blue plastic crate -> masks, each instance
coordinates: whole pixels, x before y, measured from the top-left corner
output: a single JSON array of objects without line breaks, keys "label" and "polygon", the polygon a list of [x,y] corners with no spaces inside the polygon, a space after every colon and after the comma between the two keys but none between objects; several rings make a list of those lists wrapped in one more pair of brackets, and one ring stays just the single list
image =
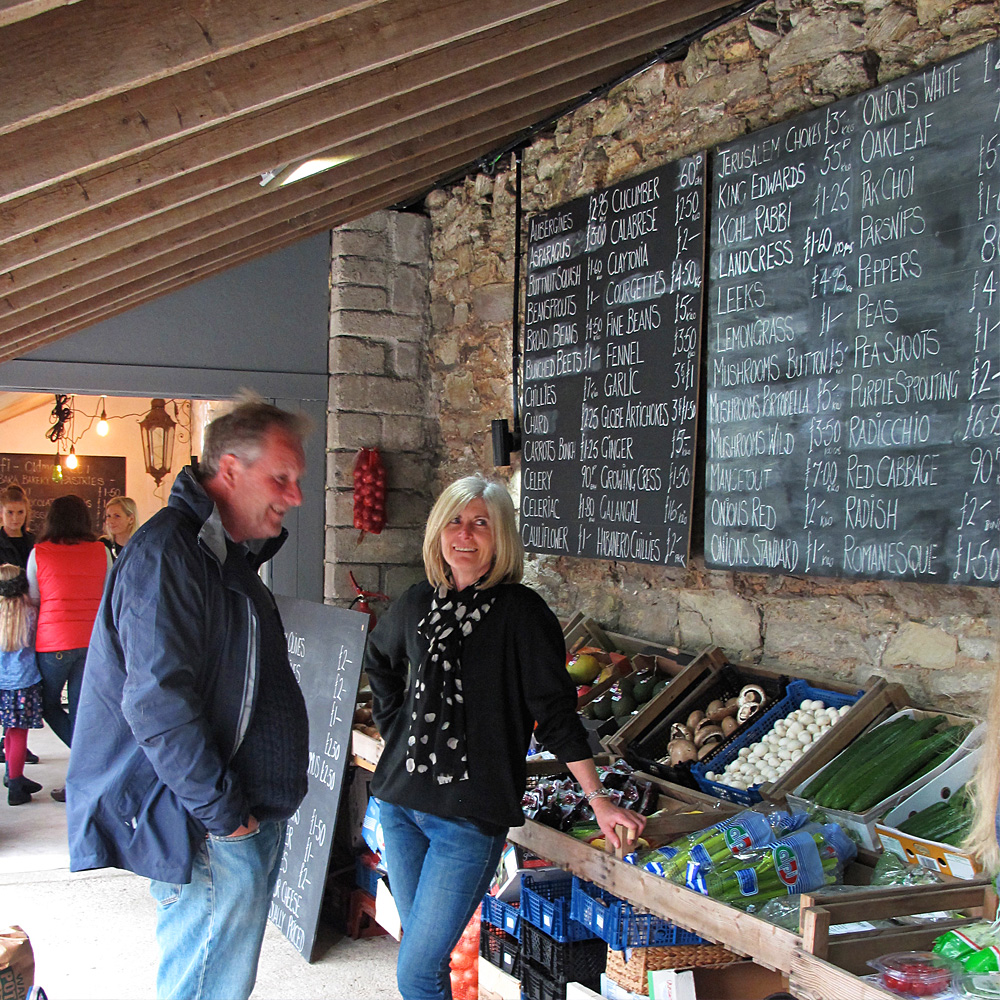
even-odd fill
[{"label": "blue plastic crate", "polygon": [[493,926],[501,929],[514,938],[520,940],[520,912],[518,906],[507,903],[494,896],[488,894],[483,898],[481,918]]},{"label": "blue plastic crate", "polygon": [[589,929],[572,918],[570,913],[572,894],[573,876],[568,874],[563,877],[536,882],[529,874],[522,874],[520,916],[556,940],[562,942],[588,939],[596,936]]},{"label": "blue plastic crate", "polygon": [[601,887],[574,877],[572,890],[571,917],[585,926],[615,950],[638,947],[707,944],[712,943],[657,916],[636,913],[634,907]]},{"label": "blue plastic crate", "polygon": [[379,878],[383,873],[377,870],[369,868],[359,859],[355,859],[355,882],[357,886],[361,888],[373,897],[376,895]]},{"label": "blue plastic crate", "polygon": [[807,699],[820,700],[828,707],[839,707],[855,704],[864,692],[860,690],[853,694],[843,694],[814,687],[804,680],[794,680],[789,683],[784,697],[765,711],[759,720],[747,729],[743,736],[707,759],[691,766],[691,773],[701,790],[713,796],[747,806],[751,806],[763,800],[757,784],[744,790],[733,787],[705,778],[706,771],[720,772],[737,756],[740,749],[749,746],[758,741],[771,729],[777,720],[786,716]]}]

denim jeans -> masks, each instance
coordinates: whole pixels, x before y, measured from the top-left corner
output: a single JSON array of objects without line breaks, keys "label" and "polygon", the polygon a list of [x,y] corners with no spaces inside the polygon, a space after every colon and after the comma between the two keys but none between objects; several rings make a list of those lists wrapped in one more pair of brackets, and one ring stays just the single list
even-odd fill
[{"label": "denim jeans", "polygon": [[[45,721],[64,744],[70,747],[80,695],[87,652],[87,647],[53,652],[38,652],[37,660],[43,683],[43,715]],[[62,707],[62,692],[68,686],[68,711]]]},{"label": "denim jeans", "polygon": [[209,836],[197,850],[190,883],[181,885],[151,880],[151,893],[157,901],[156,936],[161,955],[156,979],[158,1000],[247,1000],[254,986],[262,942],[284,842],[285,822],[262,822],[254,833],[235,838]]},{"label": "denim jeans", "polygon": [[448,819],[380,801],[380,816],[385,842],[385,861],[392,893],[400,916],[403,932],[397,963],[397,984],[403,1000],[451,1000],[449,964],[451,952],[487,890],[495,872],[505,839],[503,834],[492,836],[470,821],[456,818]]}]

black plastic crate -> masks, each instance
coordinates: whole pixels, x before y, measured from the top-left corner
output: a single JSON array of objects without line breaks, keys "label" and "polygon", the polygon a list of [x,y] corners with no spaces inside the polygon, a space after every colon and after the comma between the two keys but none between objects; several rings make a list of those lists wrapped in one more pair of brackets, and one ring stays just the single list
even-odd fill
[{"label": "black plastic crate", "polygon": [[521,958],[545,970],[550,978],[562,984],[575,981],[594,988],[599,985],[601,973],[606,969],[607,945],[601,938],[564,942],[558,941],[526,921],[521,927]]},{"label": "black plastic crate", "polygon": [[527,961],[522,961],[520,979],[522,1000],[565,1000],[566,992],[566,985],[553,980]]},{"label": "black plastic crate", "polygon": [[[788,677],[771,677],[741,673],[737,667],[727,663],[718,672],[713,683],[704,688],[699,685],[643,734],[629,743],[623,750],[624,757],[633,767],[662,778],[699,791],[699,785],[691,770],[691,763],[683,763],[675,766],[660,761],[667,756],[671,725],[676,722],[685,722],[690,713],[697,709],[703,710],[711,700],[735,698],[746,684],[755,684],[764,689],[770,707],[784,697],[788,682]],[[735,729],[729,737],[717,745],[713,754],[737,739],[756,721],[756,715]]]},{"label": "black plastic crate", "polygon": [[480,955],[493,965],[515,978],[519,977],[521,964],[520,959],[520,946],[518,940],[497,927],[486,921],[482,921],[480,929]]}]

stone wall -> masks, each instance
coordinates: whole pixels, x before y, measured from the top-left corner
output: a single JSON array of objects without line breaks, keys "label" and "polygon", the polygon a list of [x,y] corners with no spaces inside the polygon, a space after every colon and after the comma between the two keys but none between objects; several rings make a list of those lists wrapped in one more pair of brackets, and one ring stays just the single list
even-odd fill
[{"label": "stone wall", "polygon": [[[524,214],[541,211],[600,187],[948,58],[997,36],[998,2],[945,3],[928,0],[770,0],[693,44],[683,61],[651,68],[565,118],[524,151]],[[917,699],[977,708],[998,660],[1000,600],[995,589],[883,582],[858,582],[708,571],[697,550],[687,570],[573,558],[529,557],[527,578],[562,616],[580,608],[608,628],[694,650],[715,643],[735,659],[777,667],[807,676],[861,681],[875,671],[904,684]],[[514,207],[513,173],[509,168],[495,176],[477,175],[450,189],[434,191],[425,202],[432,222],[431,330],[428,360],[433,414],[440,436],[435,488],[462,474],[490,467],[489,420],[511,414],[511,315],[513,291]],[[509,474],[516,493],[517,459]]]},{"label": "stone wall", "polygon": [[[422,575],[421,540],[430,501],[433,436],[427,405],[427,342],[429,327],[429,221],[417,214],[379,212],[332,232],[330,374],[327,438],[327,527],[324,593],[327,603],[348,604],[355,594],[347,575],[352,571],[361,588],[397,595]],[[387,473],[387,525],[380,534],[362,536],[353,526],[353,467],[358,448],[379,447]]]}]

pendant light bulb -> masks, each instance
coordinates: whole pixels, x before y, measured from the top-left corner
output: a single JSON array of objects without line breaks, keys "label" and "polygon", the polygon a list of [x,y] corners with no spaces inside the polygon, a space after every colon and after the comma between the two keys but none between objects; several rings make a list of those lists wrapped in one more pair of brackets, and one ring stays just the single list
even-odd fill
[{"label": "pendant light bulb", "polygon": [[58,453],[55,459],[51,477],[52,482],[58,483],[63,481],[63,473],[62,466],[60,463]]},{"label": "pendant light bulb", "polygon": [[75,452],[75,446],[71,445],[69,453],[66,460],[66,467],[71,470],[75,470],[78,466],[79,462]]},{"label": "pendant light bulb", "polygon": [[105,397],[101,397],[102,408],[100,418],[96,426],[96,433],[100,436],[104,437],[108,435],[109,430],[109,426],[107,421],[105,403]]}]

